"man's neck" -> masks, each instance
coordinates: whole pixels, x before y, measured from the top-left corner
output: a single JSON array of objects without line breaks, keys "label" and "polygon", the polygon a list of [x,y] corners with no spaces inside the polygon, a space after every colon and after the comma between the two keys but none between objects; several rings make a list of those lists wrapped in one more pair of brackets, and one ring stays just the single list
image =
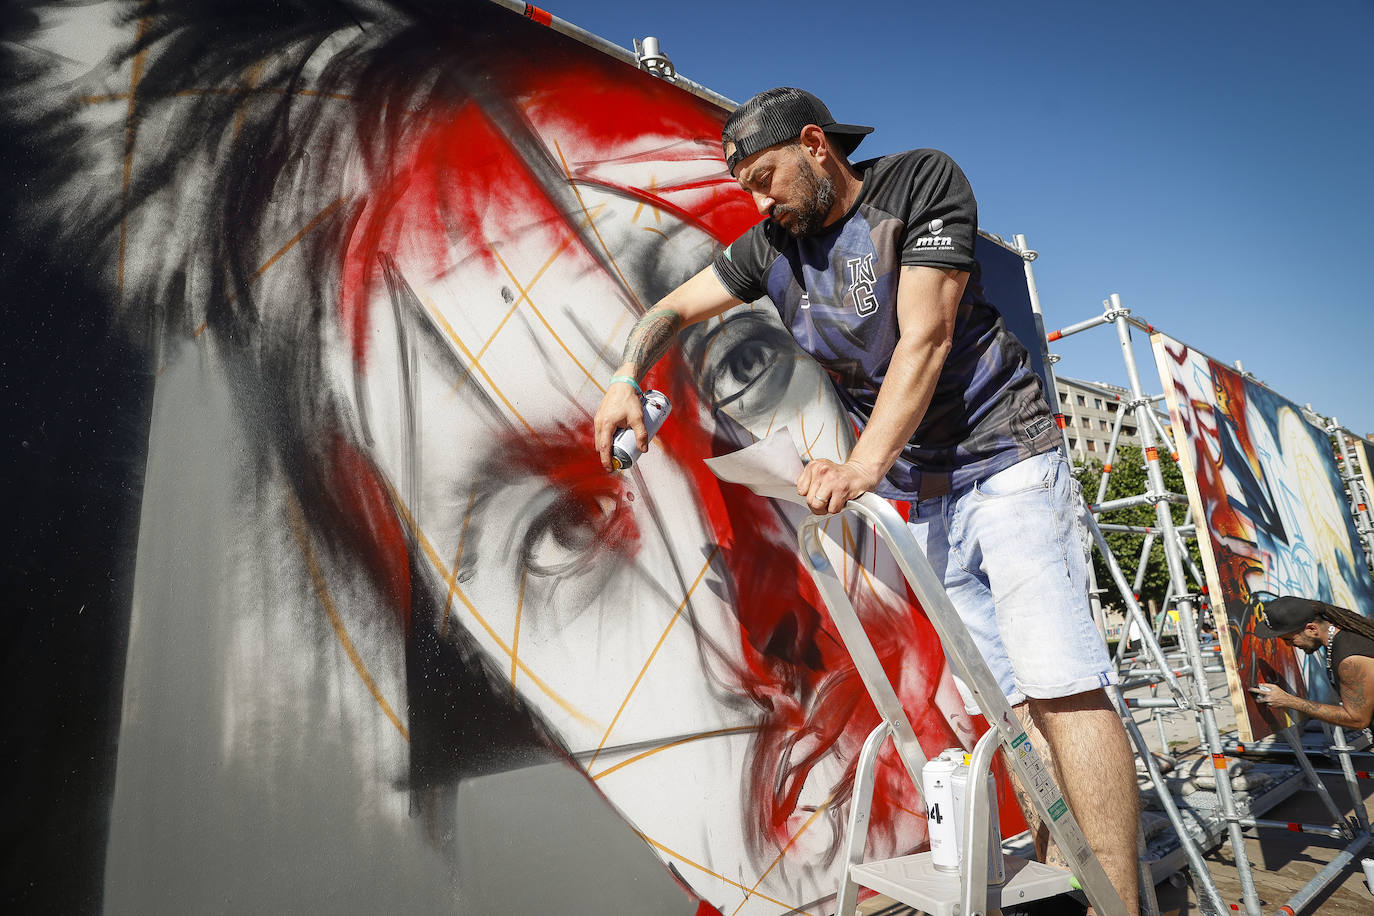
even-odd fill
[{"label": "man's neck", "polygon": [[852,165],[844,164],[839,167],[837,174],[831,175],[836,191],[836,200],[829,213],[825,228],[831,227],[847,214],[855,204],[861,192],[863,181],[862,177]]},{"label": "man's neck", "polygon": [[1333,624],[1329,624],[1325,629],[1323,636],[1323,644],[1328,651],[1330,650],[1335,634],[1341,632],[1340,628]]}]

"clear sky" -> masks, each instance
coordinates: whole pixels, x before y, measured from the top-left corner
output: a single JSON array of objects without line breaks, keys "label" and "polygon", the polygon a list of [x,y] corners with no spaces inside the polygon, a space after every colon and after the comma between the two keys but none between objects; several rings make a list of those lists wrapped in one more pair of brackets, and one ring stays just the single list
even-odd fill
[{"label": "clear sky", "polygon": [[[1238,361],[1277,392],[1362,434],[1374,434],[1374,248],[1368,235],[1374,203],[1374,73],[1367,64],[1374,38],[1374,1],[1316,0],[1307,3],[1165,2],[1146,4],[840,0],[650,3],[643,0],[544,0],[549,12],[627,48],[637,36],[654,35],[682,74],[736,101],[777,84],[805,87],[824,99],[837,119],[878,127],[859,149],[859,157],[925,146],[946,150],[964,167],[979,200],[981,228],[1008,238],[1020,232],[1041,255],[1034,267],[1049,330],[1093,317],[1111,292],[1133,313],[1222,362]],[[1062,375],[1126,384],[1115,333],[1105,326],[1055,344]],[[1147,390],[1162,390],[1143,334],[1134,334]]]}]

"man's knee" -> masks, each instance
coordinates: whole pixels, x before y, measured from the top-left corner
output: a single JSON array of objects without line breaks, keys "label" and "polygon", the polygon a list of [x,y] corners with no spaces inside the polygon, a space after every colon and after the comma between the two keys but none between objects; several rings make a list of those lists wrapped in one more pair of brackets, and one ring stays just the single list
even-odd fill
[{"label": "man's knee", "polygon": [[1088,691],[1061,697],[1049,698],[1028,698],[1028,705],[1030,713],[1037,721],[1057,715],[1091,711],[1106,711],[1115,716],[1115,712],[1104,688],[1095,688]]}]

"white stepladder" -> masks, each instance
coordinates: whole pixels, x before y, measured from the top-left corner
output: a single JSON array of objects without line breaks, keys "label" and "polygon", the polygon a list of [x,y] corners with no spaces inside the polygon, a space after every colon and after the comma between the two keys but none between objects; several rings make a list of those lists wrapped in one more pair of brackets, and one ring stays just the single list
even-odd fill
[{"label": "white stepladder", "polygon": [[[941,640],[946,653],[992,727],[974,746],[965,796],[960,870],[956,874],[935,868],[930,852],[865,863],[864,856],[877,759],[882,744],[890,735],[898,756],[919,793],[927,760],[841,580],[824,551],[820,526],[826,519],[812,515],[798,529],[802,557],[828,607],[836,627],[883,720],[865,741],[857,766],[836,909],[837,916],[853,916],[859,887],[867,887],[934,916],[983,916],[989,912],[1080,888],[1101,916],[1124,916],[1126,909],[1067,806],[1050,771],[1032,745],[927,560],[894,507],[871,492],[845,506],[870,523],[883,538]],[[1008,855],[1002,885],[988,884],[990,802],[986,797],[987,773],[997,746],[1001,746],[1070,867],[1069,871]]]}]

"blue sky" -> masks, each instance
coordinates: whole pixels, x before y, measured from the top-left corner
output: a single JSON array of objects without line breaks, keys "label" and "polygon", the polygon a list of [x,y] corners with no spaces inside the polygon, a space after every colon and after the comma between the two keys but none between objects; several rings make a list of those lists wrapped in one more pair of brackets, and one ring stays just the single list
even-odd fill
[{"label": "blue sky", "polygon": [[[1374,270],[1374,246],[1366,235],[1374,210],[1374,79],[1366,63],[1374,33],[1374,1],[1356,0],[1279,3],[1159,2],[1154,4],[950,2],[684,2],[670,5],[632,0],[545,0],[548,11],[627,48],[637,36],[655,35],[682,74],[736,101],[775,85],[799,85],[821,96],[839,119],[878,127],[859,150],[868,156],[928,145],[949,152],[966,170],[978,195],[982,228],[1008,238],[1022,232],[1041,256],[1034,266],[1049,329],[1093,317],[1111,292],[1145,321],[1224,362],[1237,361],[1288,399],[1313,407],[1360,434],[1374,434]],[[1120,348],[1108,327],[1056,343],[1062,374],[1125,384]],[[1147,389],[1161,390],[1143,334],[1134,335]]]}]

